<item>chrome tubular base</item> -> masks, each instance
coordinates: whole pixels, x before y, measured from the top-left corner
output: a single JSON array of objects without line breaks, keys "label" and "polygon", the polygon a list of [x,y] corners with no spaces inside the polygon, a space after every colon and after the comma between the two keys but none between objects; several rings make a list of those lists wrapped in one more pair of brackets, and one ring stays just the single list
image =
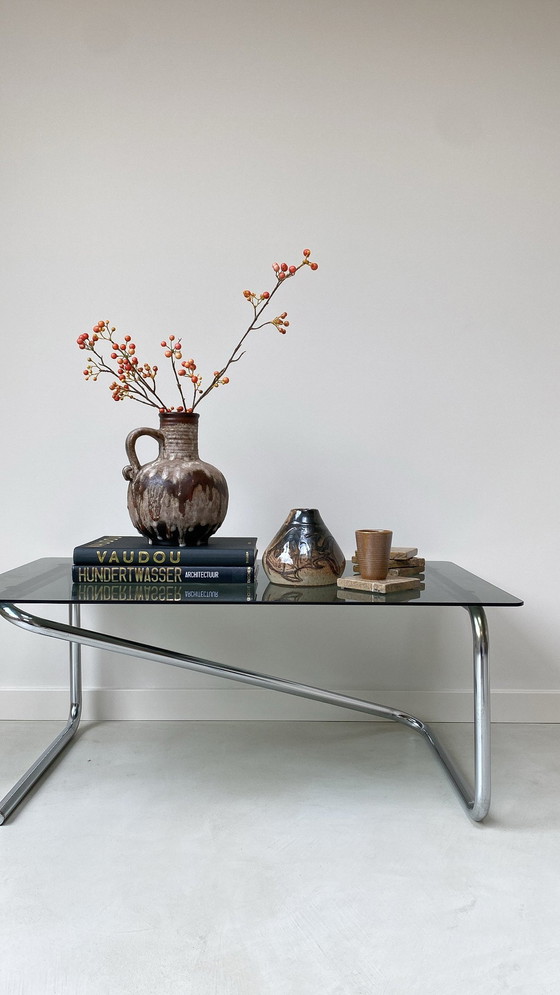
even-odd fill
[{"label": "chrome tubular base", "polygon": [[[79,726],[82,709],[81,644],[73,640],[69,645],[69,670],[70,708],[66,725],[51,743],[0,802],[0,824],[1,826],[28,794],[63,750],[73,738]],[[72,603],[69,607],[69,620],[71,628],[80,626],[80,606]],[[3,610],[4,606],[0,606],[0,614],[7,617]]]},{"label": "chrome tubular base", "polygon": [[0,607],[0,615],[20,628],[70,642],[70,714],[66,727],[0,803],[0,823],[5,821],[75,734],[81,715],[81,680],[80,647],[85,646],[104,649],[130,656],[173,666],[326,703],[395,721],[405,725],[422,735],[432,749],[456,788],[468,814],[473,821],[479,822],[487,815],[490,803],[490,716],[487,624],[483,607],[474,605],[464,605],[470,616],[473,642],[474,694],[474,790],[470,785],[430,726],[414,716],[401,710],[280,678],[229,666],[212,661],[81,628],[79,620],[79,605],[70,605],[70,621],[68,625],[34,616],[10,603],[2,603]]}]

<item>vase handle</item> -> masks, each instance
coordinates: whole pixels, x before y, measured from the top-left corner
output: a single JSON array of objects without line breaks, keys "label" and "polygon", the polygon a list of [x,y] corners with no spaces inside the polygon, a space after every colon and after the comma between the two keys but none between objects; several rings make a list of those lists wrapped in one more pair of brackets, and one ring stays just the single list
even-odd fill
[{"label": "vase handle", "polygon": [[134,478],[141,468],[141,465],[138,459],[135,448],[137,440],[142,436],[148,436],[154,439],[158,442],[159,448],[158,456],[161,457],[163,453],[164,439],[163,433],[159,430],[147,427],[143,427],[131,431],[127,437],[125,443],[125,448],[130,464],[124,467],[122,471],[124,478],[130,481]]}]

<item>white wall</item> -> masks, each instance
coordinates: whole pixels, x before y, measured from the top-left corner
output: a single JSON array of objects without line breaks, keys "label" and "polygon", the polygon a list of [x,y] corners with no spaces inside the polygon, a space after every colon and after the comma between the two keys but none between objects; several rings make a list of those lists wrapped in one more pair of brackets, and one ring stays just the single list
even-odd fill
[{"label": "white wall", "polygon": [[[248,320],[241,290],[271,288],[273,259],[297,260],[308,245],[321,265],[317,273],[303,272],[281,292],[292,323],[285,338],[270,330],[255,335],[229,386],[206,401],[201,411],[201,455],[223,469],[232,492],[226,534],[258,534],[262,550],[292,506],[317,506],[348,555],[356,526],[392,527],[397,542],[416,544],[428,558],[454,560],[526,600],[524,609],[489,611],[496,719],[560,720],[559,612],[558,333],[560,6],[548,0],[363,0],[308,2],[137,0],[22,0],[6,6],[3,30],[2,339],[2,533],[0,567],[5,570],[38,556],[69,555],[74,544],[104,533],[130,532],[122,470],[126,432],[151,419],[147,408],[113,402],[104,384],[84,384],[75,337],[103,316],[133,334],[146,357],[156,361],[162,334],[181,334],[202,367],[211,370],[228,355]],[[464,612],[350,612],[347,627],[324,608],[291,614],[264,608],[248,613],[225,607],[211,616],[202,607],[174,614],[165,609],[91,609],[85,621],[328,686],[376,694],[398,705],[417,704],[426,718],[466,718],[470,671],[468,619]],[[324,716],[322,708],[150,665],[87,653],[88,714],[102,716]],[[1,716],[64,715],[66,664],[61,647],[2,625]]]}]

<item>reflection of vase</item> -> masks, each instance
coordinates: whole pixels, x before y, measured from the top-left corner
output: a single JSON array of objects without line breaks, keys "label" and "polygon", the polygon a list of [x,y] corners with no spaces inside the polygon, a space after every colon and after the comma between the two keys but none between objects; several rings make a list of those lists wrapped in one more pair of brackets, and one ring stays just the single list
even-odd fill
[{"label": "reflection of vase", "polygon": [[342,575],[345,565],[345,558],[340,548],[326,527],[317,509],[292,509],[278,532],[274,537],[263,554],[263,568],[270,581],[275,584],[286,585],[319,586],[335,584],[338,577]]},{"label": "reflection of vase", "polygon": [[[228,504],[228,489],[225,479],[219,470],[198,458],[198,413],[160,412],[160,429],[140,428],[131,432],[126,439],[126,452],[131,464],[123,469],[124,478],[129,480],[128,497],[128,509],[134,527],[154,543],[190,546],[205,544],[224,521]],[[141,466],[136,453],[136,442],[142,435],[154,438],[159,444],[158,456],[153,461]]]},{"label": "reflection of vase", "polygon": [[316,604],[337,603],[337,594],[339,589],[333,584],[320,586],[284,585],[269,583],[263,592],[262,603],[282,603],[286,604],[299,603]]}]

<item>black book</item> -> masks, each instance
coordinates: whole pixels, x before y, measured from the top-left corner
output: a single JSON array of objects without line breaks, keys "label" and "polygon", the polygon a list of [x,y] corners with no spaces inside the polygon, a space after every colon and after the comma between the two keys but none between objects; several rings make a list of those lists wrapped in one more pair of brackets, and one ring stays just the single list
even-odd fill
[{"label": "black book", "polygon": [[153,544],[141,535],[133,536],[103,536],[74,548],[73,561],[75,565],[115,566],[130,567],[134,566],[185,567],[216,567],[235,566],[254,567],[257,550],[255,537],[211,537],[206,545],[189,547]]},{"label": "black book", "polygon": [[138,564],[130,566],[111,564],[99,564],[74,564],[72,568],[72,580],[81,584],[101,583],[120,584],[171,583],[176,584],[198,583],[209,584],[233,584],[237,583],[246,584],[254,582],[256,568],[252,566],[185,566],[145,564]]}]

